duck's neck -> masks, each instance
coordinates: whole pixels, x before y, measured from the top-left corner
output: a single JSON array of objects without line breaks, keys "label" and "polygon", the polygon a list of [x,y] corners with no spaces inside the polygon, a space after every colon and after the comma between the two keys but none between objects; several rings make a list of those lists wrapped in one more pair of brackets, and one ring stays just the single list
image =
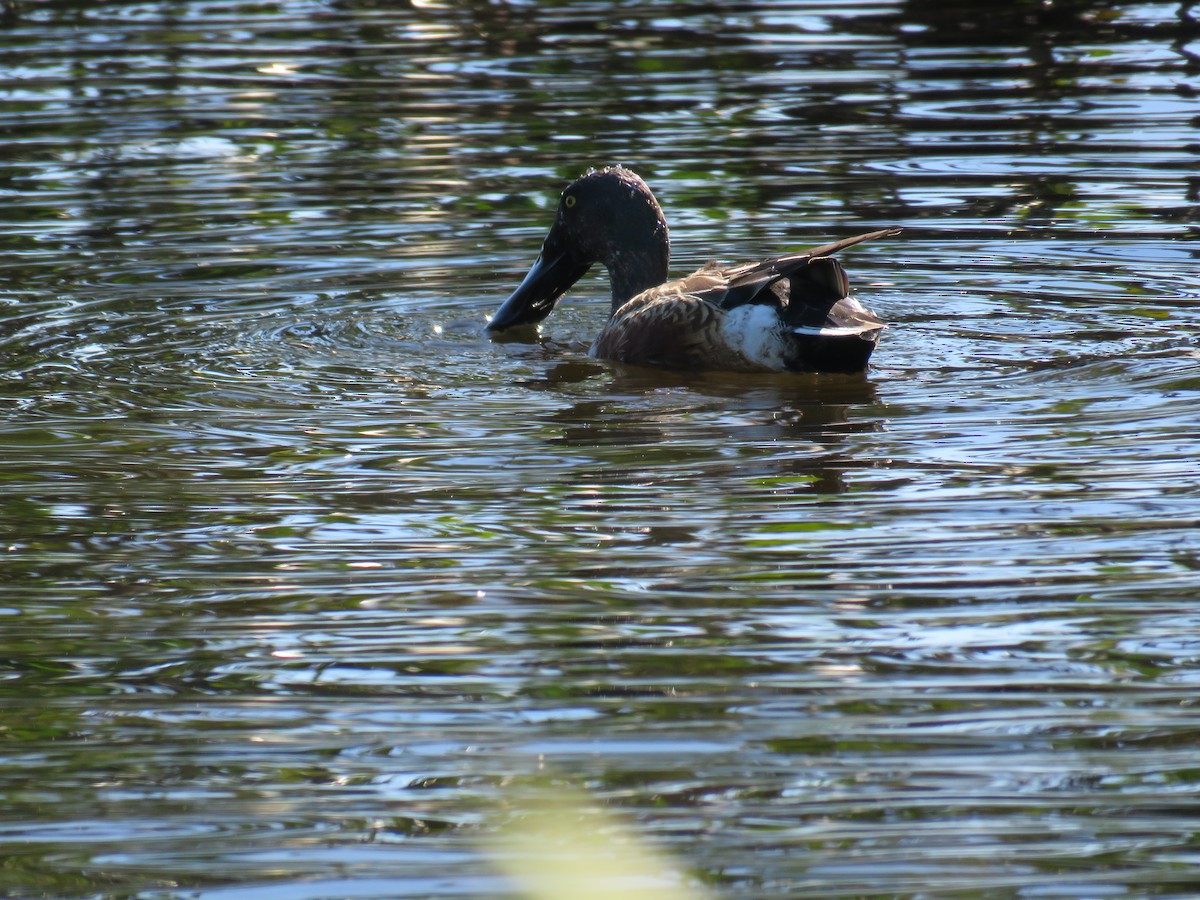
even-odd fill
[{"label": "duck's neck", "polygon": [[669,257],[669,245],[664,237],[662,244],[647,248],[628,248],[616,250],[606,264],[609,273],[612,293],[612,305],[610,314],[615,312],[630,299],[649,288],[660,285],[667,280]]}]

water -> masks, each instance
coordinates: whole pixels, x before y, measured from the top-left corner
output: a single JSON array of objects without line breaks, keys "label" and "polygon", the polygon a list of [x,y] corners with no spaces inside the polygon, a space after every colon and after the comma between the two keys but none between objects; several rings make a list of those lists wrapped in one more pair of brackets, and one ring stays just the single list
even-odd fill
[{"label": "water", "polygon": [[[24,3],[0,32],[0,891],[15,897],[363,898],[504,895],[516,890],[489,835],[529,816],[529,787],[578,789],[622,818],[625,844],[661,849],[668,878],[727,897],[1188,897],[1200,881],[1200,634],[1197,460],[1200,19],[1191,3],[571,5],[332,2],[88,2]],[[608,303],[602,275],[586,277],[531,343],[489,343],[481,326],[533,260],[562,185],[589,166],[621,161],[647,178],[668,214],[678,272],[713,258],[746,260],[892,224],[905,232],[844,256],[860,297],[891,323],[866,378],[667,373],[610,366],[585,357]],[[581,808],[584,831],[615,828]]]}]

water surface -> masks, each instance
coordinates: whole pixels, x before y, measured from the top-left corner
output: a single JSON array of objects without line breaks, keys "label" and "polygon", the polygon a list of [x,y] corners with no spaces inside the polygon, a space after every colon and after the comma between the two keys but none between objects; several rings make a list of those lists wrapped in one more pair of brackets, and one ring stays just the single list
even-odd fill
[{"label": "water surface", "polygon": [[[528,786],[580,788],[671,859],[668,876],[726,897],[1188,896],[1197,885],[1200,715],[1198,270],[1200,29],[1191,3],[936,4],[385,4],[370,2],[85,2],[23,3],[0,33],[0,894],[17,897],[365,898],[509,894],[488,835],[525,817]],[[844,259],[860,297],[892,324],[864,378],[666,373],[595,362],[585,352],[608,307],[602,274],[586,277],[531,342],[490,343],[481,326],[534,258],[563,184],[593,164],[637,168],[665,206],[678,272],[713,258],[750,259],[892,224],[904,234],[852,249]],[[584,808],[582,827],[610,827]]]}]

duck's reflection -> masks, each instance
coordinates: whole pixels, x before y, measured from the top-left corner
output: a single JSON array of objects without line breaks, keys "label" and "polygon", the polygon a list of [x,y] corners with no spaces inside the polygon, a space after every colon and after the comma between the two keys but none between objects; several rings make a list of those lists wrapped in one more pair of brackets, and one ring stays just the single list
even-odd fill
[{"label": "duck's reflection", "polygon": [[579,483],[646,485],[706,479],[717,485],[743,484],[751,491],[756,485],[778,494],[835,494],[847,491],[846,472],[873,464],[846,445],[852,435],[882,430],[884,420],[865,408],[878,403],[877,388],[868,376],[755,375],[664,370],[573,360],[548,365],[543,379],[526,382],[527,387],[572,396],[570,402],[540,420],[553,426],[545,436],[548,443],[596,450],[597,466],[570,476]]}]

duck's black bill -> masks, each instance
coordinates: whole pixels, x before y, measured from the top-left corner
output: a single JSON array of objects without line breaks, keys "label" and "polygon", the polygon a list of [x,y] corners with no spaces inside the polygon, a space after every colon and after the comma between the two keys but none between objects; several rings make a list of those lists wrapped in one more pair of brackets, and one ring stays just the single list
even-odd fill
[{"label": "duck's black bill", "polygon": [[521,283],[496,312],[487,326],[490,331],[501,331],[512,327],[540,322],[552,311],[560,298],[590,268],[590,263],[579,263],[567,252],[552,252],[546,246]]}]

